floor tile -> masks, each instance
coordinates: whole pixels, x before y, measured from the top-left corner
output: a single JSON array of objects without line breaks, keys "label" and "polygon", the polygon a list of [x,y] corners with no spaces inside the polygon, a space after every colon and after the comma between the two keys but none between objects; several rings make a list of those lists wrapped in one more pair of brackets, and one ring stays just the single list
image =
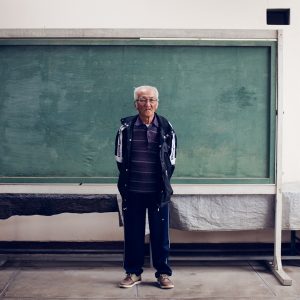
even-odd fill
[{"label": "floor tile", "polygon": [[220,298],[225,297],[227,298],[260,296],[265,297],[273,297],[274,295],[270,289],[258,275],[253,271],[252,267],[248,265],[249,266],[214,266],[180,267],[174,268],[174,276],[171,276],[176,288],[169,290],[163,290],[156,287],[153,276],[150,271],[146,271],[143,275],[143,283],[138,288],[138,297],[152,297],[153,299],[166,298],[180,299],[189,298],[201,298],[218,297]]},{"label": "floor tile", "polygon": [[0,296],[7,285],[10,279],[11,278],[12,278],[17,271],[15,270],[1,270],[1,267],[0,270]]},{"label": "floor tile", "polygon": [[295,297],[300,300],[300,267],[298,266],[290,266],[287,265],[283,266],[284,271],[285,271],[293,281],[292,286],[283,286],[273,274],[269,271],[264,268],[264,266],[253,266],[254,269],[265,282],[277,297],[280,297],[280,299],[285,299],[288,297]]},{"label": "floor tile", "polygon": [[18,298],[27,297],[33,297],[39,299],[43,299],[48,298],[52,299],[59,298],[78,298],[82,299],[87,298],[94,298],[99,299],[104,297],[111,298],[132,299],[136,298],[137,289],[135,287],[131,289],[122,289],[118,287],[118,283],[122,278],[123,274],[122,271],[112,268],[100,268],[98,269],[87,270],[65,269],[48,269],[22,270],[9,287],[6,294],[6,297]]}]

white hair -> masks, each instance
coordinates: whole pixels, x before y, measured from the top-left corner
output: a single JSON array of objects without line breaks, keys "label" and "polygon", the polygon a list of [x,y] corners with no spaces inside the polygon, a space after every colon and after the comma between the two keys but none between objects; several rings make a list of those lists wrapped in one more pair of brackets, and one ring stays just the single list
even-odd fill
[{"label": "white hair", "polygon": [[138,98],[138,95],[139,91],[144,89],[148,89],[152,90],[155,94],[157,101],[159,101],[159,93],[157,88],[153,86],[152,86],[142,85],[144,86],[135,87],[134,90],[134,100],[135,102]]}]

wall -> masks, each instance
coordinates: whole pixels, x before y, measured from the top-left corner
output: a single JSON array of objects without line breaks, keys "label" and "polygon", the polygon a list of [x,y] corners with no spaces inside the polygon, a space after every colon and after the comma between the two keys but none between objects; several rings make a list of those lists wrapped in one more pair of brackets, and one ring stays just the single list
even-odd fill
[{"label": "wall", "polygon": [[[296,0],[229,0],[225,1],[213,0],[166,0],[162,1],[156,0],[112,0],[108,1],[100,0],[0,0],[0,29],[15,28],[158,28],[224,29],[283,29],[284,37],[283,64],[284,107],[283,140],[283,182],[300,182],[300,139],[297,139],[297,128],[300,128],[300,103],[298,99],[298,77],[296,73],[300,68],[300,61],[298,57],[300,50],[300,2]],[[122,240],[122,229],[118,227],[117,214],[99,214],[77,215],[63,214],[58,216],[48,217],[37,216],[29,217],[14,217],[0,222],[0,240]],[[272,240],[272,235],[269,231],[240,233],[185,233],[172,230],[171,235],[173,241],[199,242],[242,241],[267,241]],[[291,8],[291,26],[266,26],[266,8]]]}]

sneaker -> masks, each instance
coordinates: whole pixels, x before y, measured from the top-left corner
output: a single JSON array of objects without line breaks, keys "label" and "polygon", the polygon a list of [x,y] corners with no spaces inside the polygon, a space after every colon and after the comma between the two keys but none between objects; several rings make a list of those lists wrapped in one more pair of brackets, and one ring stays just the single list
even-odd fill
[{"label": "sneaker", "polygon": [[161,287],[159,288],[166,289],[170,289],[174,288],[174,284],[173,283],[169,278],[169,276],[165,274],[161,274],[157,279],[158,285]]},{"label": "sneaker", "polygon": [[124,288],[130,288],[137,284],[141,283],[141,276],[138,276],[134,274],[126,274],[126,277],[120,282],[119,287]]}]

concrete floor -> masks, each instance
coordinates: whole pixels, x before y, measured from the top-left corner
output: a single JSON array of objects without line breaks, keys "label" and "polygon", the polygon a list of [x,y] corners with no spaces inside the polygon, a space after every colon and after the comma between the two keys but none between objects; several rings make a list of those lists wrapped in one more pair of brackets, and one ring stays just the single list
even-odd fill
[{"label": "concrete floor", "polygon": [[143,283],[130,289],[119,289],[118,283],[124,275],[120,262],[110,263],[86,261],[88,262],[26,261],[8,262],[0,268],[0,299],[134,299],[211,299],[215,300],[222,299],[261,299],[265,300],[274,299],[300,299],[300,266],[299,261],[289,261],[284,264],[284,269],[293,280],[293,286],[282,286],[263,263],[245,261],[241,262],[220,261],[216,262],[189,262],[184,264],[179,262],[173,264],[174,275],[172,277],[176,287],[171,290],[163,290],[158,288],[155,283],[153,269],[146,267],[143,276]]}]

